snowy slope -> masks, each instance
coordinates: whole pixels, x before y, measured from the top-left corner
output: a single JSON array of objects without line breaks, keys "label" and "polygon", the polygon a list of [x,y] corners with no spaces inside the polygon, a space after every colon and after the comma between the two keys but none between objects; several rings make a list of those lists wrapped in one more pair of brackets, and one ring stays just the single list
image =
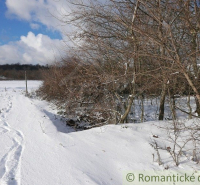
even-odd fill
[{"label": "snowy slope", "polygon": [[[157,162],[153,162],[152,154],[155,154],[155,150],[148,144],[154,140],[153,135],[158,135],[161,140],[165,141],[164,133],[153,124],[161,125],[165,122],[151,122],[140,124],[111,125],[84,131],[76,132],[71,128],[66,126],[64,122],[60,120],[55,109],[46,102],[36,99],[25,97],[24,94],[25,85],[23,81],[0,81],[0,152],[0,185],[95,185],[122,185],[123,172],[130,170],[163,170],[165,166],[159,166]],[[198,169],[197,165],[186,157],[182,157],[182,162],[179,168],[184,169]],[[172,166],[170,167],[176,169],[166,150],[162,155],[166,165]],[[29,88],[29,92],[37,88],[42,83],[38,81],[30,81],[28,84]]]}]

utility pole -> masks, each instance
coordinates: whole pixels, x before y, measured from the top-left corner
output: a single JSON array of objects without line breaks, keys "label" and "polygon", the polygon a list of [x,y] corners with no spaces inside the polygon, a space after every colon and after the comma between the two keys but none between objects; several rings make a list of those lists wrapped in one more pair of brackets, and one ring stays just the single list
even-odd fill
[{"label": "utility pole", "polygon": [[25,70],[25,76],[26,88],[26,95],[28,95],[27,82],[27,75]]}]

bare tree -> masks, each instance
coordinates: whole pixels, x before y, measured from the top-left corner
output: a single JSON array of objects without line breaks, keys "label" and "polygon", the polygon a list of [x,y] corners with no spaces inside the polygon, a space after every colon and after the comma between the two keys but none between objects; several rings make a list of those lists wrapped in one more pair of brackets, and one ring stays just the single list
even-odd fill
[{"label": "bare tree", "polygon": [[[160,97],[159,113],[158,118],[160,120],[164,119],[165,96],[169,97],[175,116],[175,101],[174,94],[183,90],[182,85],[175,79],[179,79],[185,83],[184,90],[189,87],[196,98],[197,112],[198,113],[200,102],[199,85],[199,70],[198,66],[199,56],[199,8],[197,1],[187,0],[177,0],[173,1],[167,0],[155,0],[151,1],[139,0],[118,1],[114,0],[110,0],[105,3],[90,1],[86,3],[79,1],[71,2],[75,9],[68,15],[63,15],[63,23],[73,25],[75,32],[67,37],[76,45],[71,51],[72,56],[76,58],[78,62],[67,64],[62,70],[57,67],[53,69],[53,76],[51,80],[55,85],[56,89],[50,86],[49,92],[53,94],[57,92],[57,99],[63,93],[62,100],[68,102],[67,110],[76,113],[81,106],[89,109],[91,114],[101,112],[101,114],[105,114],[104,118],[109,115],[115,123],[122,123],[126,122],[137,98],[144,98],[153,94]],[[145,112],[143,109],[141,116],[143,121]]]}]

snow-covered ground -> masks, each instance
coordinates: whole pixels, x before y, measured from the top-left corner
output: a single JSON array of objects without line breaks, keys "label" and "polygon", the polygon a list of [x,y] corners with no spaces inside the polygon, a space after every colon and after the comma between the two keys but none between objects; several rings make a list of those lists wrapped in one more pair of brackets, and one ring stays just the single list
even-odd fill
[{"label": "snow-covered ground", "polygon": [[[24,95],[25,87],[24,81],[0,81],[0,176],[0,185],[96,185],[122,185],[123,174],[127,171],[164,170],[165,168],[187,170],[199,170],[200,166],[191,160],[190,156],[182,155],[179,167],[175,167],[174,163],[167,151],[161,150],[160,153],[163,164],[159,166],[157,160],[157,154],[154,148],[150,144],[156,142],[166,146],[170,145],[164,130],[158,129],[157,125],[162,126],[168,124],[165,122],[149,122],[137,124],[109,125],[84,131],[76,132],[71,128],[66,126],[64,122],[59,117],[55,108],[47,102],[34,98],[29,98]],[[28,81],[29,92],[37,89],[41,82],[37,81]]]}]

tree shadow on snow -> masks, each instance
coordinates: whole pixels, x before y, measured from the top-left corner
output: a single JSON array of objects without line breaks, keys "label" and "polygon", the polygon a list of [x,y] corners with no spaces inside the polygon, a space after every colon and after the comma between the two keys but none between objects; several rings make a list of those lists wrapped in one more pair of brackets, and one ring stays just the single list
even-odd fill
[{"label": "tree shadow on snow", "polygon": [[74,130],[73,128],[68,126],[67,124],[66,126],[66,121],[62,120],[60,119],[62,119],[61,116],[57,115],[54,114],[46,110],[43,110],[43,111],[47,117],[51,120],[53,124],[56,128],[58,132],[66,133],[75,132],[75,128]]}]

